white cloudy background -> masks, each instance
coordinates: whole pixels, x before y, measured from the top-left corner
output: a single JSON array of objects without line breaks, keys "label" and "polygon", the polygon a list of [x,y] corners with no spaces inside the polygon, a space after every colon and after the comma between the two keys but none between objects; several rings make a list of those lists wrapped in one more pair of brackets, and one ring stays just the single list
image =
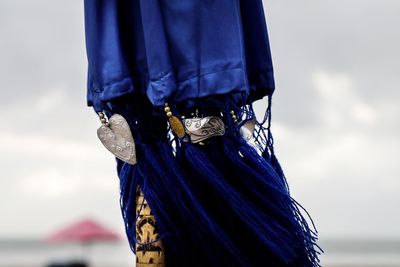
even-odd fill
[{"label": "white cloudy background", "polygon": [[[288,177],[293,195],[310,211],[317,225],[322,240],[332,238],[400,238],[400,182],[399,147],[400,125],[400,52],[400,0],[351,0],[297,1],[265,0],[265,5],[275,66],[277,90],[274,98],[273,123],[277,152]],[[97,117],[85,104],[86,60],[84,43],[83,12],[83,1],[39,0],[0,0],[0,239],[13,238],[42,238],[61,226],[80,218],[91,216],[123,232],[118,202],[118,184],[113,157],[103,149],[96,137],[96,130],[99,125]]]}]

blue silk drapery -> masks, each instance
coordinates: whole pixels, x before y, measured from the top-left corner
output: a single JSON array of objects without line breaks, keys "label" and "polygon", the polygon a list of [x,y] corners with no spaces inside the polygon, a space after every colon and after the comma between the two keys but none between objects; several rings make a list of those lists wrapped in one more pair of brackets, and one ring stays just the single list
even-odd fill
[{"label": "blue silk drapery", "polygon": [[[166,253],[166,266],[218,267],[229,266],[319,267],[317,235],[307,216],[303,216],[303,209],[290,195],[286,179],[274,152],[272,134],[270,130],[271,110],[271,96],[275,88],[271,56],[262,0],[85,0],[85,18],[88,67],[87,101],[97,112],[105,111],[106,115],[120,114],[126,119],[134,137],[137,163],[133,165],[118,160],[121,208],[129,243],[136,253],[136,206],[137,188],[141,189],[157,221],[159,231]],[[176,119],[210,116],[217,116],[224,121],[225,135],[207,139],[205,144],[194,144],[170,132],[172,111]],[[252,103],[266,95],[270,96],[265,116],[261,122],[257,122]],[[252,135],[256,149],[248,144],[241,135],[241,126],[248,121],[255,122],[255,130]]]},{"label": "blue silk drapery", "polygon": [[154,106],[162,105],[165,101],[174,102],[181,102],[193,99],[236,92],[243,94],[250,100],[258,99],[273,92],[274,88],[273,71],[268,36],[265,21],[262,0],[192,0],[188,1],[176,0],[133,0],[129,1],[97,0],[85,0],[85,19],[88,62],[88,104],[99,111],[104,109],[108,101],[132,93],[139,93],[147,96]]}]

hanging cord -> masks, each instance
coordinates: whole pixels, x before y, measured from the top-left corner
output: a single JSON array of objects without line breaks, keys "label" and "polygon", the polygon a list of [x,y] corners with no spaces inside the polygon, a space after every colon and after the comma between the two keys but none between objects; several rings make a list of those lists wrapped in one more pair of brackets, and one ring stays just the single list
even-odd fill
[{"label": "hanging cord", "polygon": [[[267,103],[267,107],[263,117],[262,121],[256,120],[256,126],[254,132],[254,142],[260,150],[262,154],[268,152],[272,155],[274,154],[274,149],[273,147],[274,143],[272,134],[271,129],[271,120],[272,116],[271,112],[272,106],[272,95],[268,95]],[[257,119],[255,114],[253,105],[250,105],[249,109],[253,119]]]}]

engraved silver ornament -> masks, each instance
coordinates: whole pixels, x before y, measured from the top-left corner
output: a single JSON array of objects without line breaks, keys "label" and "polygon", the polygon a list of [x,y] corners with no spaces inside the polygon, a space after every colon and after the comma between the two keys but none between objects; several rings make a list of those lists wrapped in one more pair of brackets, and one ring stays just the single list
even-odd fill
[{"label": "engraved silver ornament", "polygon": [[256,122],[256,120],[254,119],[246,121],[242,126],[241,125],[240,132],[241,136],[246,140],[246,142],[255,148],[256,148],[254,137],[253,133],[254,133]]},{"label": "engraved silver ornament", "polygon": [[119,159],[132,165],[136,164],[136,153],[134,140],[128,123],[125,118],[118,114],[113,114],[109,119],[107,123],[104,118],[104,114],[100,113],[99,115],[103,125],[97,130],[98,137],[104,146],[113,154]]},{"label": "engraved silver ornament", "polygon": [[207,116],[209,117],[197,118],[193,118],[183,119],[183,123],[185,127],[186,132],[190,137],[190,142],[194,143],[198,143],[207,139],[214,136],[221,136],[225,134],[225,126],[221,118],[213,116]]},{"label": "engraved silver ornament", "polygon": [[242,126],[241,125],[240,132],[243,138],[247,141],[248,141],[253,138],[253,133],[255,128],[256,122],[256,120],[254,119],[246,121]]}]

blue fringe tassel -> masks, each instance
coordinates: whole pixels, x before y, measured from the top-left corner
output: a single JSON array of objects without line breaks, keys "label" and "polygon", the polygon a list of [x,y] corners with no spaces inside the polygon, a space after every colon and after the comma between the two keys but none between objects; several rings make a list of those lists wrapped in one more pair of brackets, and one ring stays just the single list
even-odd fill
[{"label": "blue fringe tassel", "polygon": [[[318,256],[322,250],[317,245],[317,233],[310,217],[303,207],[290,196],[287,181],[273,150],[273,139],[270,130],[270,102],[263,122],[258,123],[255,135],[258,150],[254,149],[240,136],[239,128],[242,124],[236,125],[229,117],[230,108],[224,109],[226,123],[229,129],[223,137],[214,137],[204,146],[173,140],[164,139],[146,138],[140,135],[152,130],[151,122],[145,131],[135,128],[137,124],[130,122],[135,135],[138,163],[134,166],[118,161],[118,171],[120,179],[120,203],[126,231],[131,248],[135,253],[136,196],[140,187],[155,216],[165,251],[167,267],[191,266],[273,266],[320,267]],[[255,117],[251,106],[235,109],[239,116],[249,120]],[[268,121],[267,127],[262,126]]]}]

